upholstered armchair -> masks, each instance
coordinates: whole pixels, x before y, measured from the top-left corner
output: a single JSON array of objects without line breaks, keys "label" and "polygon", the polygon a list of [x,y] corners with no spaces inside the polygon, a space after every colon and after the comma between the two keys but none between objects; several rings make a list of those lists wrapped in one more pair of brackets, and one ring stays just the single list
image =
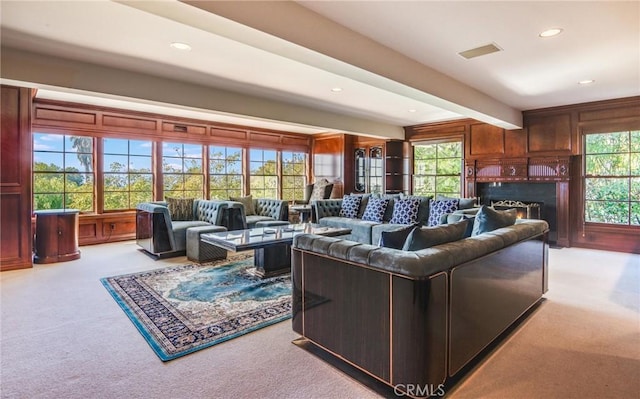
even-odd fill
[{"label": "upholstered armchair", "polygon": [[255,227],[257,222],[266,221],[288,221],[288,201],[273,199],[250,199],[250,197],[244,197],[239,202],[229,201],[230,209],[232,224],[228,226],[230,230],[246,229]]}]

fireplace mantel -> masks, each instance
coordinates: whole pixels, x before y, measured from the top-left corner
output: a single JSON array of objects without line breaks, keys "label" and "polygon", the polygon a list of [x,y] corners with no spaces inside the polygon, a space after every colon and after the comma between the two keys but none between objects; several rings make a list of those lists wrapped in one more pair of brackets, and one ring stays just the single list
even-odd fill
[{"label": "fireplace mantel", "polygon": [[482,182],[506,182],[529,181],[570,181],[570,157],[566,157],[545,157],[513,158],[498,158],[470,160],[466,161],[465,168],[466,177],[467,181]]}]

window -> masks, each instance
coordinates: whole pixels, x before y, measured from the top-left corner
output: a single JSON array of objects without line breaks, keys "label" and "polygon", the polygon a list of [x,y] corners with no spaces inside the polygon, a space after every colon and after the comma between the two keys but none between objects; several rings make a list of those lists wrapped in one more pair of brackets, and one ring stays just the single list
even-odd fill
[{"label": "window", "polygon": [[228,199],[231,197],[240,197],[242,194],[242,184],[243,180],[242,169],[242,149],[238,148],[209,146],[209,173],[210,195],[210,199]]},{"label": "window", "polygon": [[78,209],[84,212],[94,211],[94,201],[93,138],[78,136],[38,133],[33,133],[33,210],[54,209]]},{"label": "window", "polygon": [[453,142],[443,142],[427,144],[419,144],[414,146],[414,185],[413,192],[417,195],[441,195],[455,197],[461,197],[462,177],[462,141],[455,141]]},{"label": "window", "polygon": [[276,151],[274,150],[250,149],[250,192],[253,198],[278,198]]},{"label": "window", "polygon": [[103,158],[104,188],[103,210],[124,210],[135,209],[137,203],[152,201],[153,197],[152,152],[152,141],[139,141],[123,139],[108,139],[103,139]]},{"label": "window", "polygon": [[163,189],[165,197],[184,198],[204,198],[204,181],[202,163],[203,145],[176,143],[163,143],[162,151]]},{"label": "window", "polygon": [[306,154],[298,152],[290,152],[282,151],[282,199],[292,202],[295,200],[300,200],[304,199],[304,194],[306,183]]},{"label": "window", "polygon": [[382,147],[371,147],[370,150],[369,180],[370,189],[370,193],[382,193],[383,175],[383,170]]},{"label": "window", "polygon": [[602,223],[624,225],[640,225],[640,131],[621,131],[617,132],[590,134],[585,135],[585,212],[584,217],[586,222]]}]

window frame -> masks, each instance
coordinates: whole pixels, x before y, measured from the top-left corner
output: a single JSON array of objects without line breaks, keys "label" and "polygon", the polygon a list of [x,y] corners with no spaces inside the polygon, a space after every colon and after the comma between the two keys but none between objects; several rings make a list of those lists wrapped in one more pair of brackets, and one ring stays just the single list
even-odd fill
[{"label": "window frame", "polygon": [[[448,197],[463,197],[464,189],[464,165],[465,157],[464,136],[447,137],[416,141],[411,143],[413,148],[412,153],[411,189],[412,195],[431,195],[431,193],[420,192],[416,192],[416,178],[434,176],[434,185],[433,198],[442,195]],[[438,160],[440,159],[437,154],[435,158],[416,158],[416,147],[420,146],[446,144],[457,143],[460,145],[460,170],[459,174],[438,174]],[[455,192],[442,192],[438,191],[437,182],[437,177],[457,177],[459,180],[459,191]],[[429,159],[435,159],[436,163],[435,167],[436,171],[435,174],[420,174],[416,173],[417,168],[421,160],[426,160]],[[444,157],[441,159],[459,159],[456,157]]]},{"label": "window frame", "polygon": [[[221,199],[217,197],[213,198],[212,193],[213,191],[226,193],[225,199],[242,196],[245,180],[243,172],[244,168],[244,152],[242,147],[238,146],[234,146],[209,144],[206,149],[208,155],[207,169],[208,167],[207,181],[208,199]],[[237,192],[235,189],[218,189],[212,190],[212,176],[224,176],[227,181],[230,176],[234,177],[239,176],[240,178],[240,185]],[[224,173],[212,173],[211,168],[213,161],[220,161],[224,163]],[[229,166],[230,162],[239,162],[240,166],[240,174],[234,173],[229,173]],[[220,148],[224,149],[223,158],[211,158],[211,152],[213,148]],[[237,150],[240,155],[240,159],[236,161],[229,161],[229,150]]]},{"label": "window frame", "polygon": [[[304,200],[305,192],[305,188],[308,183],[308,172],[307,168],[309,156],[307,153],[301,151],[287,150],[280,150],[280,171],[281,169],[280,178],[281,184],[280,195],[280,199],[289,201],[289,198],[285,195],[285,191],[292,191],[293,193],[290,201]],[[291,162],[292,165],[302,165],[302,174],[287,174],[285,170],[285,153],[290,153],[293,160],[295,160],[295,155],[302,155],[303,157],[302,162]],[[290,177],[294,183],[293,187],[286,187],[287,177]],[[298,179],[295,178],[302,178],[302,183],[300,187],[297,187],[295,183]],[[299,198],[296,194],[301,194]]]}]

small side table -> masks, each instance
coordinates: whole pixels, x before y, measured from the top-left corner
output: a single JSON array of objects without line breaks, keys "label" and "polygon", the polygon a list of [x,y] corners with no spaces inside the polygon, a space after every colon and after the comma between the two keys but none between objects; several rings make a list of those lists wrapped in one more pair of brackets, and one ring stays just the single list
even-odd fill
[{"label": "small side table", "polygon": [[35,251],[33,262],[40,264],[69,261],[81,258],[78,246],[79,209],[56,209],[54,210],[42,210],[34,212],[36,216]]},{"label": "small side table", "polygon": [[310,205],[290,205],[290,210],[297,212],[300,214],[300,222],[303,223],[309,222],[311,218],[311,213],[312,209]]}]

